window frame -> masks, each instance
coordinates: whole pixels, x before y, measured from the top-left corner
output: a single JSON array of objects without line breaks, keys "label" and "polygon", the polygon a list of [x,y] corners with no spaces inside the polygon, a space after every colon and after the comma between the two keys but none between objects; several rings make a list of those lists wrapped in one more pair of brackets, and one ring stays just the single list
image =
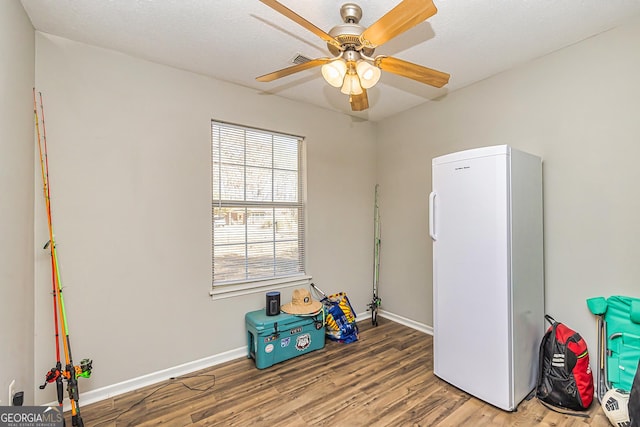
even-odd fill
[{"label": "window frame", "polygon": [[[302,287],[310,284],[312,277],[306,273],[306,152],[305,137],[278,132],[211,119],[211,126],[211,206],[212,232],[211,236],[212,250],[211,289],[210,294],[214,299],[225,298],[290,287]],[[297,242],[299,247],[298,258],[298,265],[303,271],[297,273],[253,279],[249,278],[215,283],[215,236],[216,220],[214,212],[216,207],[220,208],[227,207],[243,207],[248,208],[263,207],[271,209],[286,208],[298,209],[297,229],[298,233]],[[223,200],[220,193],[218,198],[214,198],[214,175],[215,171],[214,146],[214,134],[216,126],[220,129],[226,128],[239,130],[243,132],[255,132],[267,134],[272,138],[277,137],[283,137],[296,139],[298,143],[297,152],[297,201],[293,202],[275,201],[273,195],[270,201],[247,201],[245,195],[244,200]],[[245,194],[249,184],[246,180],[243,184]],[[273,171],[278,169],[273,164],[269,167]],[[245,237],[244,246],[250,244]],[[246,170],[247,165],[246,160],[243,166]]]}]

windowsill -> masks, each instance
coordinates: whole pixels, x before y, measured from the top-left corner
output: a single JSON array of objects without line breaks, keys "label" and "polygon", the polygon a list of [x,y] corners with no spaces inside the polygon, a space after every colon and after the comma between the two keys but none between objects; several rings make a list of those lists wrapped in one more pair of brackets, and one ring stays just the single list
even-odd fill
[{"label": "windowsill", "polygon": [[296,286],[308,286],[311,282],[313,276],[304,275],[296,276],[276,279],[272,279],[253,282],[246,282],[229,285],[224,285],[216,287],[210,291],[210,296],[215,300],[247,295]]}]

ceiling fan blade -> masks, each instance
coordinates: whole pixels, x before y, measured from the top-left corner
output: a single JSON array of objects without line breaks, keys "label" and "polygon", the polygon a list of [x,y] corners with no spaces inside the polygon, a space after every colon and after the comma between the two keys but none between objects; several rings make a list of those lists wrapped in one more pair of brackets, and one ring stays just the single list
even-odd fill
[{"label": "ceiling fan blade", "polygon": [[374,48],[384,43],[436,14],[437,9],[431,0],[404,0],[366,29],[360,36],[360,41],[365,47]]},{"label": "ceiling fan blade", "polygon": [[368,99],[366,89],[363,89],[362,93],[358,95],[350,95],[350,102],[352,111],[361,111],[365,110],[369,108]]},{"label": "ceiling fan blade", "polygon": [[341,44],[335,39],[327,33],[316,26],[282,4],[275,0],[259,0],[263,3],[287,17],[300,25],[318,36],[326,42],[331,44],[342,51]]},{"label": "ceiling fan blade", "polygon": [[409,62],[395,58],[381,55],[375,58],[375,65],[379,67],[380,69],[436,87],[440,88],[448,83],[450,76],[449,74],[422,66]]},{"label": "ceiling fan blade", "polygon": [[304,63],[299,64],[289,67],[267,74],[261,76],[256,78],[257,81],[264,82],[268,82],[302,71],[318,66],[322,65],[332,60],[328,58],[317,58]]}]

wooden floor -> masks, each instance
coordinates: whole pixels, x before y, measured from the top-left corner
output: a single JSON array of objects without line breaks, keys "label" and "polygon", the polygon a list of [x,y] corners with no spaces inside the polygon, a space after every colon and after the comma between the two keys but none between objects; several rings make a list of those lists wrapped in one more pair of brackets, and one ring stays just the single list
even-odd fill
[{"label": "wooden floor", "polygon": [[355,343],[343,344],[327,341],[324,348],[262,370],[256,369],[252,360],[243,358],[80,408],[86,427],[167,425],[172,426],[473,426],[584,426],[609,427],[608,422],[596,400],[592,405],[587,418],[567,416],[546,409],[535,399],[521,403],[516,412],[505,412],[489,405],[451,386],[433,375],[432,350],[432,337],[386,319],[379,319],[379,326],[372,327],[369,320],[360,322],[360,339]]}]

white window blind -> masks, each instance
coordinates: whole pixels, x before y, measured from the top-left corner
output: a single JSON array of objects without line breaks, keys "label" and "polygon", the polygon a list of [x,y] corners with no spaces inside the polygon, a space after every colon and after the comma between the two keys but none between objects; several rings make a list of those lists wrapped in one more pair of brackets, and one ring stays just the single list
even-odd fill
[{"label": "white window blind", "polygon": [[302,158],[303,138],[212,121],[212,211],[213,247],[212,273],[214,290],[240,284],[244,290],[247,283],[304,275],[304,208]]}]

